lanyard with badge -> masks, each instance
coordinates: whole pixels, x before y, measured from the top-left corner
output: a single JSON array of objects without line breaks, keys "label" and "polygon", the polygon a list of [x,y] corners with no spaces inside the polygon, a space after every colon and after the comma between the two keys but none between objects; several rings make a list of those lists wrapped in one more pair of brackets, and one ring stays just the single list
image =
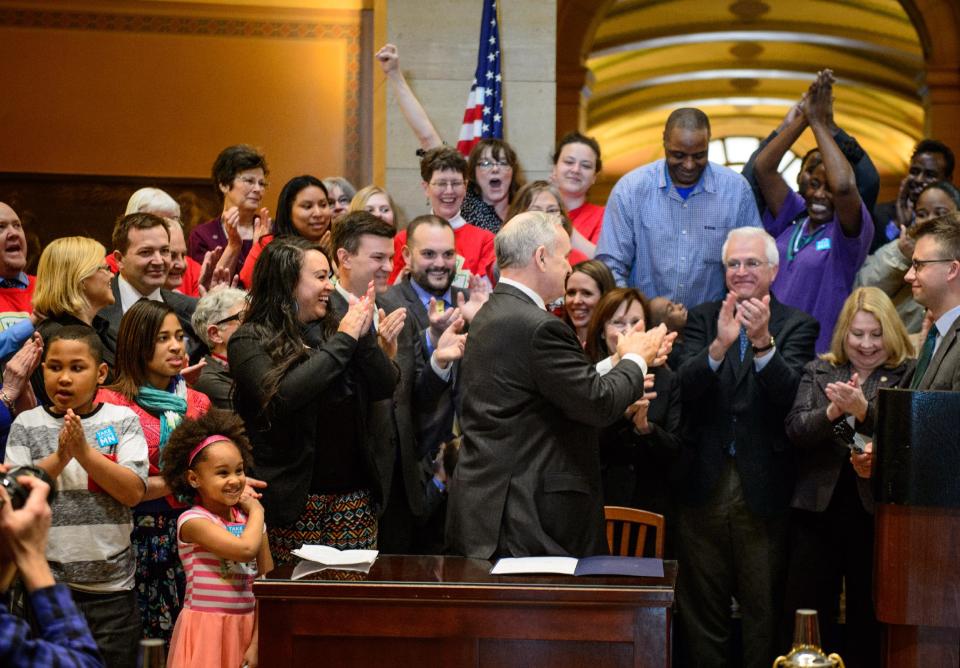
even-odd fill
[{"label": "lanyard with badge", "polygon": [[[810,217],[805,217],[800,224],[795,224],[787,249],[787,257],[788,261],[793,261],[800,251],[818,238],[827,227],[823,224],[811,233],[806,235],[804,233]],[[825,240],[827,245],[823,246],[818,241],[816,249],[829,248],[829,239]]]}]

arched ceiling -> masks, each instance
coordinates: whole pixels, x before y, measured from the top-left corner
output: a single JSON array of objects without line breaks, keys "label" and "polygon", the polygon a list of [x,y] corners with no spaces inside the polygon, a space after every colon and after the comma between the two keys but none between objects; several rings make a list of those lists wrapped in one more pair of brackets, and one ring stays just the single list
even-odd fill
[{"label": "arched ceiling", "polygon": [[[903,173],[913,145],[921,136],[924,123],[924,62],[921,44],[915,29],[899,0],[613,0],[598,23],[587,55],[586,130],[600,141],[604,151],[604,169],[608,180],[662,155],[662,127],[670,111],[680,106],[697,106],[710,115],[714,137],[737,135],[764,136],[772,131],[822,68],[829,67],[835,71],[835,121],[859,140],[884,176]],[[801,154],[814,145],[809,131],[799,140],[796,150]]]}]

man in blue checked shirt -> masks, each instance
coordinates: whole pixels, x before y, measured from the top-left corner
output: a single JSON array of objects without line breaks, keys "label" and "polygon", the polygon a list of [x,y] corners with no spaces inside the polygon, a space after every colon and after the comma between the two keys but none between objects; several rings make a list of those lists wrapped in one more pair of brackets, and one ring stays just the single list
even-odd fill
[{"label": "man in blue checked shirt", "polygon": [[[104,665],[85,620],[74,604],[66,586],[55,582],[45,556],[47,537],[51,521],[51,512],[46,500],[50,487],[38,479],[24,476],[17,479],[19,483],[31,491],[22,509],[14,510],[5,489],[0,488],[0,666],[58,668],[99,668]],[[31,606],[41,633],[41,638],[31,638],[28,622],[9,613],[6,590],[18,569],[30,599]],[[0,466],[0,472],[6,472],[6,467]]]},{"label": "man in blue checked shirt", "polygon": [[610,267],[619,285],[637,287],[649,298],[664,297],[691,308],[702,303],[722,299],[725,293],[724,272],[720,259],[722,245],[731,229],[741,227],[760,227],[761,223],[750,185],[741,175],[728,168],[708,161],[710,125],[707,115],[695,108],[681,108],[670,114],[663,133],[665,158],[635,169],[621,178],[614,188],[607,204],[596,256]]}]

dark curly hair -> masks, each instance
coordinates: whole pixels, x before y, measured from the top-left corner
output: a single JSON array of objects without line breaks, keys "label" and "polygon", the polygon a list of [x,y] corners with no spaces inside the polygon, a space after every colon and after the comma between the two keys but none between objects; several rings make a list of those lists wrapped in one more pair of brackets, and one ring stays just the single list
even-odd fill
[{"label": "dark curly hair", "polygon": [[187,481],[186,473],[205,459],[205,451],[201,450],[191,464],[188,461],[190,452],[207,437],[214,435],[222,435],[234,443],[241,455],[246,471],[252,466],[252,447],[247,437],[243,420],[233,412],[212,407],[207,413],[197,419],[186,419],[174,430],[162,452],[162,476],[176,497],[182,500],[188,501],[194,498],[195,490]]}]

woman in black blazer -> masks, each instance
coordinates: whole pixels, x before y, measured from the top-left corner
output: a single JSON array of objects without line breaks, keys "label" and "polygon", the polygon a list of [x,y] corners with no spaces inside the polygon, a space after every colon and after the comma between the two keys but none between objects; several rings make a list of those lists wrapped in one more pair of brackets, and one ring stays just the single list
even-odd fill
[{"label": "woman in black blazer", "polygon": [[375,477],[366,445],[366,418],[369,402],[391,397],[397,378],[395,367],[380,348],[371,324],[374,305],[372,292],[350,308],[338,323],[328,302],[333,289],[329,259],[318,246],[298,236],[274,240],[264,251],[254,270],[250,301],[244,323],[229,340],[228,359],[235,381],[234,406],[246,424],[254,451],[255,475],[268,483],[262,497],[272,552],[276,563],[291,561],[290,551],[304,544],[327,544],[341,549],[376,548],[377,527]]},{"label": "woman in black blazer", "polygon": [[[878,287],[857,288],[846,301],[839,316],[829,352],[807,365],[792,408],[785,421],[786,432],[796,448],[798,469],[789,527],[789,564],[781,644],[789,642],[796,608],[818,609],[825,646],[838,651],[849,667],[879,665],[880,637],[872,603],[873,501],[870,485],[871,454],[855,451],[872,438],[875,425],[878,389],[896,386],[907,369],[913,350],[906,331],[890,299]],[[846,624],[842,639],[836,623],[841,586],[846,592]]]},{"label": "woman in black blazer", "polygon": [[[630,407],[623,419],[602,430],[600,438],[600,453],[604,504],[633,507],[665,515],[665,557],[673,559],[675,554],[672,528],[675,504],[674,489],[682,474],[682,451],[679,433],[681,407],[679,377],[665,365],[651,368],[647,381],[648,392]],[[585,350],[591,361],[602,364],[616,348],[617,337],[637,327],[642,331],[651,320],[648,300],[639,290],[631,288],[615,288],[606,293],[597,304],[587,329]]]}]

